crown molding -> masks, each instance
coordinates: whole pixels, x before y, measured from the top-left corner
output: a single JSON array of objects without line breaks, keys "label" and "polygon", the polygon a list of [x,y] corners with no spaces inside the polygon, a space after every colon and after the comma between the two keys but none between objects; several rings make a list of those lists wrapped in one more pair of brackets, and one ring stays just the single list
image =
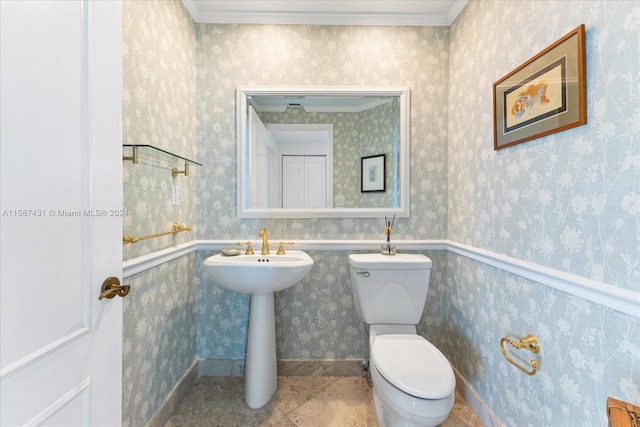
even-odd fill
[{"label": "crown molding", "polygon": [[208,11],[201,8],[198,0],[181,0],[184,5],[196,23],[227,24],[277,24],[300,25],[356,25],[403,26],[450,26],[469,0],[457,0],[453,1],[448,11],[440,14],[432,13],[359,12],[355,13],[351,12],[329,11],[324,12],[316,11],[280,11],[274,12],[266,11],[232,10]]}]

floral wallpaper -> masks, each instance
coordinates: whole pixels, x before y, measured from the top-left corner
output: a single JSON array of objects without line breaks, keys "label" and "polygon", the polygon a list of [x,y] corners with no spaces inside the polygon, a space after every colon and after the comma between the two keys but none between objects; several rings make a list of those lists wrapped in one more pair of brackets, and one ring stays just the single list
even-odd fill
[{"label": "floral wallpaper", "polygon": [[[306,26],[282,25],[235,25],[197,24],[197,77],[197,138],[198,158],[204,165],[198,175],[197,237],[206,239],[250,238],[266,225],[273,239],[308,239],[383,238],[381,219],[336,220],[332,219],[240,219],[236,217],[235,140],[235,90],[238,85],[295,86],[409,86],[411,90],[411,209],[418,213],[409,219],[396,219],[394,233],[397,238],[446,238],[446,177],[447,109],[439,107],[447,104],[448,84],[449,29],[444,27]],[[334,156],[355,174],[360,174],[359,154],[350,154],[343,157]]]},{"label": "floral wallpaper", "polygon": [[[368,357],[368,337],[362,322],[355,313],[352,294],[347,255],[352,252],[339,251],[306,251],[315,260],[311,273],[298,284],[275,295],[277,358],[281,360],[333,360],[360,359]],[[197,295],[197,334],[198,356],[207,359],[244,359],[245,350],[249,305],[249,296],[224,290],[214,284],[204,272],[200,270]],[[433,260],[428,300],[421,328],[425,336],[436,335],[444,330],[447,297],[440,287],[446,266],[446,253],[439,251],[429,251],[424,253]],[[202,261],[216,252],[198,252],[198,266],[202,266]]]},{"label": "floral wallpaper", "polygon": [[[181,2],[156,0],[144,1],[124,0],[123,8],[123,143],[150,145],[192,160],[196,161],[195,130],[196,87],[195,80],[195,25]],[[130,259],[177,244],[193,240],[195,235],[196,178],[200,167],[191,165],[188,176],[172,176],[171,169],[184,170],[184,162],[151,149],[140,149],[140,164],[124,161],[123,168],[124,208],[129,212],[123,219],[123,234],[131,236],[145,236],[170,230],[173,222],[193,227],[195,231],[161,237],[123,246],[124,260]],[[173,184],[178,188],[178,205],[172,205],[171,194]],[[124,148],[124,155],[131,155],[131,148]]]},{"label": "floral wallpaper", "polygon": [[131,285],[131,291],[123,301],[123,427],[145,426],[194,361],[196,342],[196,279],[194,265],[196,261],[196,254],[190,254],[140,274],[127,278],[127,283]]},{"label": "floral wallpaper", "polygon": [[[393,118],[399,116],[399,107],[396,100],[363,112],[321,112],[306,112],[300,108],[288,108],[283,112],[258,112],[264,124],[333,124],[333,195],[345,197],[344,208],[351,208],[399,206],[398,195],[391,190],[394,154],[395,152],[395,175],[396,189],[399,189],[398,173],[398,152],[399,136]],[[361,193],[361,157],[379,154],[386,154],[386,193]]]},{"label": "floral wallpaper", "polygon": [[[638,57],[639,37],[638,0],[630,1],[471,1],[453,26],[451,35],[450,94],[449,108],[452,115],[449,128],[449,164],[448,239],[474,246],[640,292],[640,147],[638,143],[640,122]],[[492,146],[492,106],[491,89],[494,82],[582,23],[586,24],[587,125],[494,152]],[[527,22],[526,31],[513,26],[513,22]],[[473,85],[464,84],[473,78]]]},{"label": "floral wallpaper", "polygon": [[[398,191],[400,187],[400,172],[398,155],[400,140],[399,119],[400,111],[398,97],[391,102],[362,113],[359,138],[359,157],[364,157],[385,154],[385,192],[359,192],[360,200],[358,206],[365,207],[398,207],[400,203]],[[359,189],[361,181],[362,167],[356,169],[356,176],[357,188]]]},{"label": "floral wallpaper", "polygon": [[[503,425],[508,427],[533,426],[607,426],[606,399],[611,396],[630,402],[640,403],[640,319],[626,315],[489,266],[449,253],[447,259],[447,274],[442,289],[451,301],[444,333],[433,335],[433,343],[449,357],[453,365]],[[503,336],[520,339],[532,333],[538,338],[541,349],[539,356],[524,350],[514,353],[524,367],[530,369],[529,361],[536,358],[539,362],[538,373],[531,378],[507,362],[501,354],[499,343]]]},{"label": "floral wallpaper", "polygon": [[[451,28],[448,163],[448,239],[603,282],[640,293],[640,187],[639,100],[640,1],[487,1],[471,0]],[[445,287],[451,303],[446,333],[436,340],[472,388],[505,426],[606,425],[606,397],[611,396],[638,404],[640,400],[640,319],[625,315],[510,274],[450,253]],[[588,125],[493,152],[491,84],[582,23],[586,25]],[[537,335],[541,346],[539,374],[529,378],[503,359],[498,346],[500,338],[509,334],[521,337],[531,333]]]},{"label": "floral wallpaper", "polygon": [[[191,17],[179,1],[142,1],[124,0],[123,5],[123,96],[124,144],[147,144],[195,160],[195,29]],[[131,291],[123,301],[123,426],[145,426],[195,360],[195,253],[131,277],[124,278],[124,283],[131,284]],[[189,176],[172,177],[171,168],[183,169],[184,163],[150,149],[140,149],[140,164],[124,161],[123,172],[124,207],[128,212],[123,222],[123,235],[142,236],[168,231],[174,221],[194,228],[193,232],[151,239],[123,247],[123,259],[127,260],[195,239],[196,176],[199,167],[191,167]],[[179,205],[171,206],[171,188],[175,183],[179,190]],[[124,155],[130,155],[130,149],[124,149]]]},{"label": "floral wallpaper", "polygon": [[[197,228],[177,239],[256,239],[259,229],[266,226],[272,239],[383,239],[380,219],[237,219],[235,203],[235,88],[239,85],[408,85],[411,89],[411,219],[397,219],[393,234],[398,239],[447,239],[600,281],[627,290],[640,291],[640,201],[638,126],[639,1],[470,1],[452,27],[367,27],[192,24],[181,3],[175,1],[125,2],[125,137],[166,144],[203,164],[186,182],[187,206],[168,207],[166,170],[155,176],[153,170],[169,166],[125,166],[125,206],[138,217],[125,220],[125,232],[146,233],[145,226],[185,218]],[[606,395],[640,403],[640,320],[452,253],[432,251],[425,253],[434,261],[427,305],[418,331],[441,348],[491,412],[505,425],[593,425],[606,425]],[[129,425],[143,424],[163,398],[157,387],[170,389],[194,358],[243,359],[249,298],[216,287],[201,269],[202,260],[213,252],[203,251],[163,265],[133,278],[132,287],[141,299],[125,305],[124,416]],[[491,83],[583,22],[587,27],[588,125],[495,152],[492,143]],[[366,336],[353,308],[346,251],[309,251],[316,263],[302,283],[276,295],[278,359],[342,359],[366,357]],[[537,334],[541,345],[539,374],[529,378],[503,359],[498,345],[501,336]],[[126,260],[173,245],[172,240],[152,240],[125,253]],[[179,294],[169,303],[163,302],[162,284],[175,286]],[[176,88],[168,102],[162,86]],[[177,315],[166,333],[163,320]],[[163,347],[164,334],[169,333],[169,348]]]}]

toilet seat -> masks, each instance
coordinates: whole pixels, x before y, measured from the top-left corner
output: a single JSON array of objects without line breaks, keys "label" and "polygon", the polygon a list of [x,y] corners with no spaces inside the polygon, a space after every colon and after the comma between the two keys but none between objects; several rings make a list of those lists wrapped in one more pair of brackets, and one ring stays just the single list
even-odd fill
[{"label": "toilet seat", "polygon": [[427,340],[419,335],[397,334],[376,336],[371,346],[371,360],[382,377],[397,388],[410,395],[424,399],[443,399],[453,394],[455,386],[455,377],[452,369],[446,357],[432,344]]}]

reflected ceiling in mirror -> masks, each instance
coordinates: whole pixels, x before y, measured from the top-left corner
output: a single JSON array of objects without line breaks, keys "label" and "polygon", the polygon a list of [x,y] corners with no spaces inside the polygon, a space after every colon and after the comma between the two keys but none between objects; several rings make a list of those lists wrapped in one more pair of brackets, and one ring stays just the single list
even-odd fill
[{"label": "reflected ceiling in mirror", "polygon": [[[409,90],[405,87],[274,87],[242,86],[237,88],[236,104],[238,185],[237,212],[240,218],[360,218],[390,216],[409,217],[409,134]],[[364,163],[361,159],[373,157],[378,160]],[[379,191],[362,191],[379,186]]]}]

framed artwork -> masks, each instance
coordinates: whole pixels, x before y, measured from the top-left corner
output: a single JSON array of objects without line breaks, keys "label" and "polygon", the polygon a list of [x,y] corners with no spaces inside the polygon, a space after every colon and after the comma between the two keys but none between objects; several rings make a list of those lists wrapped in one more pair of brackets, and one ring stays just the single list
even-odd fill
[{"label": "framed artwork", "polygon": [[585,33],[584,23],[493,84],[494,130],[494,150],[500,149],[586,124]]},{"label": "framed artwork", "polygon": [[386,192],[385,183],[385,164],[386,154],[380,154],[378,155],[370,156],[361,158],[361,192]]}]

